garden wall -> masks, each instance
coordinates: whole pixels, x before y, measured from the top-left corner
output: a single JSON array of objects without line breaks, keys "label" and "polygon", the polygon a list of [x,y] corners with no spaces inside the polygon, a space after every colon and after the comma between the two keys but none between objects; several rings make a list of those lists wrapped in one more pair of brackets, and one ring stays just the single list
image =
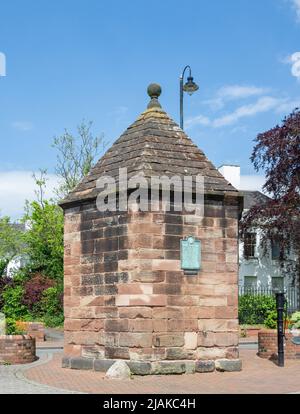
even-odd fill
[{"label": "garden wall", "polygon": [[36,350],[35,339],[28,335],[0,335],[0,364],[6,363],[11,364],[21,364],[30,363],[36,360]]},{"label": "garden wall", "polygon": [[[277,330],[261,330],[258,334],[258,356],[262,358],[277,358]],[[293,335],[287,331],[285,333],[286,337],[284,351],[286,359],[300,359],[300,345],[297,345],[292,342]]]}]

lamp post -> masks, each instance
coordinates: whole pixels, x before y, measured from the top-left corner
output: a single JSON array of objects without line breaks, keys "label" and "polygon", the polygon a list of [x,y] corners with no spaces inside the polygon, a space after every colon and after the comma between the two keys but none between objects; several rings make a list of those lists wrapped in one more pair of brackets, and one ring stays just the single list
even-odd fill
[{"label": "lamp post", "polygon": [[[194,82],[191,71],[191,68],[188,64],[184,69],[180,77],[180,126],[182,130],[184,126],[183,117],[183,96],[184,92],[186,92],[190,95],[191,95],[199,89],[199,86]],[[189,76],[187,77],[187,81],[184,85],[184,76],[187,69],[189,69]]]}]

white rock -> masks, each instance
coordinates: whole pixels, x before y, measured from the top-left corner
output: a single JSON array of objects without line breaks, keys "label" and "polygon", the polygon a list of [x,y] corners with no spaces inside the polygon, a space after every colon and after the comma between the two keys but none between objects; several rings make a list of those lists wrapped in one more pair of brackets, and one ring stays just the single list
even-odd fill
[{"label": "white rock", "polygon": [[127,364],[123,361],[116,361],[107,371],[105,377],[107,379],[116,379],[121,380],[130,379],[131,375],[131,372]]}]

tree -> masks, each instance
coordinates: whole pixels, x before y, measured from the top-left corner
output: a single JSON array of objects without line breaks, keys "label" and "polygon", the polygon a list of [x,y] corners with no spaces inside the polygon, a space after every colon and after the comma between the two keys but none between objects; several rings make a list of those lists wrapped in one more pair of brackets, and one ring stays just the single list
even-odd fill
[{"label": "tree", "polygon": [[22,250],[24,245],[23,240],[23,233],[19,225],[15,223],[11,223],[10,218],[6,216],[0,218],[0,278],[3,273],[7,265],[12,259],[20,254]]},{"label": "tree", "polygon": [[37,200],[30,202],[26,202],[24,220],[27,224],[29,228],[24,235],[24,240],[26,244],[26,252],[28,256],[30,269],[31,273],[40,272],[47,277],[61,281],[63,277],[63,213],[60,207],[52,200],[45,200],[44,193],[47,179],[45,170],[40,170],[40,177],[34,176],[37,187],[36,193]]},{"label": "tree", "polygon": [[258,205],[254,206],[246,213],[241,222],[241,235],[243,236],[252,228],[259,228],[261,232],[263,245],[266,247],[270,241],[277,244],[280,250],[280,259],[282,266],[287,255],[287,253],[291,248],[299,258],[288,271],[293,271],[294,278],[299,280],[300,240],[300,110],[296,109],[282,121],[282,125],[276,127],[258,135],[255,141],[256,143],[251,158],[256,171],[262,170],[265,172],[266,182],[263,189],[270,194],[272,198],[262,205]]},{"label": "tree", "polygon": [[58,152],[57,159],[56,173],[62,181],[56,191],[58,198],[61,199],[65,197],[70,191],[72,191],[81,180],[90,170],[94,163],[95,159],[98,154],[101,144],[105,145],[103,141],[103,136],[94,136],[91,131],[92,126],[92,122],[85,122],[84,119],[77,128],[78,135],[75,137],[65,129],[64,135],[54,137],[53,146]]}]

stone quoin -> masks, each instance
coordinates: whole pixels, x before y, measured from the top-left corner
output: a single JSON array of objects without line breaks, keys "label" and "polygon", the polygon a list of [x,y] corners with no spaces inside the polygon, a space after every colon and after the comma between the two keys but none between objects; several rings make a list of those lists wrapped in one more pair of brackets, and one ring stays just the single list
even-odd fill
[{"label": "stone quoin", "polygon": [[[218,171],[203,153],[167,114],[162,108],[158,100],[161,90],[160,85],[153,84],[147,89],[151,99],[147,109],[138,118],[121,136],[61,204],[64,210],[65,226],[64,287],[65,337],[63,366],[78,369],[92,369],[105,372],[116,360],[125,360],[133,374],[141,375],[156,374],[176,374],[213,371],[217,359],[237,360],[239,356],[238,347],[238,254],[237,249],[238,221],[242,206],[242,198],[239,193]],[[204,213],[201,217],[194,212],[167,210],[161,207],[158,211],[98,211],[96,203],[98,194],[97,181],[103,176],[115,177],[117,184],[119,168],[127,168],[127,177],[140,176],[149,181],[154,176],[204,177]],[[182,268],[180,242],[190,236],[201,245],[200,268],[188,273]]]}]

